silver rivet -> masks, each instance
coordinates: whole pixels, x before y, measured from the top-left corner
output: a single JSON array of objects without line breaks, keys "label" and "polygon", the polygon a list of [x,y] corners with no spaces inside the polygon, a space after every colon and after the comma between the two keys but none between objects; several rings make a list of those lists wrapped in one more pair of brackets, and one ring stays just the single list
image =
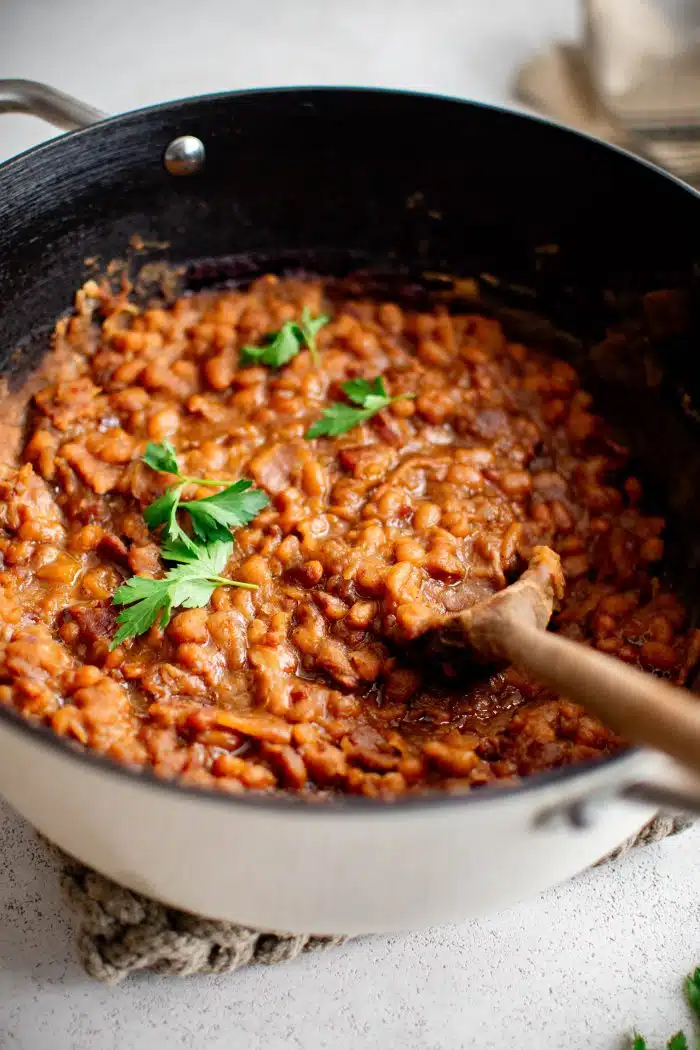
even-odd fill
[{"label": "silver rivet", "polygon": [[205,158],[205,148],[203,143],[199,138],[189,135],[183,135],[172,140],[165,150],[164,157],[164,165],[171,174],[179,176],[195,174],[202,169]]}]

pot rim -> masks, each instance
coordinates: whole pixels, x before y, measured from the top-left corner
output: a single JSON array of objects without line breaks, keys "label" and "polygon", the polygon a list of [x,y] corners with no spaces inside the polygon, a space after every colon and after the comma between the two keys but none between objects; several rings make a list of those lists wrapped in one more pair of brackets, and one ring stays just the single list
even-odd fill
[{"label": "pot rim", "polygon": [[254,87],[185,96],[106,115],[86,126],[60,133],[0,162],[0,177],[6,169],[46,150],[60,149],[64,141],[88,134],[94,130],[131,118],[139,118],[169,111],[175,115],[193,104],[205,104],[258,96],[284,96],[297,94],[323,96],[350,94],[369,96],[392,96],[404,99],[408,102],[412,99],[425,99],[437,102],[443,102],[508,116],[517,120],[552,127],[564,136],[582,139],[596,148],[626,157],[632,163],[641,165],[674,184],[692,196],[700,198],[700,190],[645,157],[546,115],[515,106],[462,97],[446,93],[401,88],[366,85],[321,85],[311,84]]},{"label": "pot rim", "polygon": [[391,800],[378,800],[360,796],[338,795],[317,802],[289,792],[268,795],[251,791],[236,795],[160,777],[147,768],[142,769],[126,765],[59,735],[47,726],[32,722],[11,708],[0,705],[0,730],[6,727],[12,732],[19,732],[41,746],[51,749],[70,761],[82,764],[95,772],[124,779],[133,785],[142,784],[189,799],[228,805],[240,805],[273,812],[285,811],[299,815],[316,814],[329,817],[344,812],[357,815],[409,813],[437,807],[473,805],[480,802],[493,802],[567,782],[572,783],[614,766],[621,768],[641,754],[642,749],[635,747],[626,748],[601,758],[562,767],[529,776],[509,786],[490,785],[460,794],[451,794],[437,790],[418,795],[410,795]]}]

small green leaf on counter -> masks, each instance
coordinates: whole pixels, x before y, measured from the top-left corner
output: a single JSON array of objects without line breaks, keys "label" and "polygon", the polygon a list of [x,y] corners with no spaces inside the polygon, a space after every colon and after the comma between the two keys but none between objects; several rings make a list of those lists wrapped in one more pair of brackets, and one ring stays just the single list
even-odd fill
[{"label": "small green leaf on counter", "polygon": [[[693,974],[686,977],[684,984],[689,1004],[696,1016],[700,1019],[700,968],[696,968]],[[683,1031],[678,1031],[666,1042],[666,1050],[690,1050],[690,1043]],[[644,1037],[635,1031],[631,1046],[632,1050],[650,1050]],[[700,1050],[700,1041],[696,1045],[696,1050]]]},{"label": "small green leaf on counter", "polygon": [[700,968],[696,968],[693,974],[686,977],[686,991],[689,1004],[696,1016],[700,1019]]}]

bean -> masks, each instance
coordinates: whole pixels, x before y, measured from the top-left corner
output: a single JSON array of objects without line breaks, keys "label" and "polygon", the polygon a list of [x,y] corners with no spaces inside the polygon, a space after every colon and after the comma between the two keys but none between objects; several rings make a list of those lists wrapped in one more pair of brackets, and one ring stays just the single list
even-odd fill
[{"label": "bean", "polygon": [[434,625],[436,620],[436,613],[428,606],[420,602],[407,602],[399,605],[396,611],[396,618],[398,624],[407,638],[416,638]]},{"label": "bean", "polygon": [[148,422],[148,435],[153,441],[160,442],[167,438],[171,438],[177,433],[180,423],[180,417],[178,412],[173,409],[162,409],[151,416]]},{"label": "bean", "polygon": [[367,601],[358,601],[352,605],[347,614],[345,622],[348,627],[358,630],[363,630],[370,626],[376,614],[377,607],[375,602]]},{"label": "bean", "polygon": [[425,531],[439,523],[441,515],[441,508],[433,503],[425,502],[417,505],[414,515],[413,522],[415,529],[421,532]]},{"label": "bean", "polygon": [[656,615],[649,622],[648,629],[651,640],[655,642],[666,644],[670,644],[674,636],[674,630],[673,626],[667,618],[661,615]]},{"label": "bean", "polygon": [[415,540],[411,539],[403,539],[398,541],[394,545],[394,550],[397,562],[408,562],[419,567],[423,562],[425,557],[425,551],[421,544]]},{"label": "bean", "polygon": [[532,480],[530,474],[525,471],[511,471],[499,476],[499,483],[504,492],[509,496],[516,499],[522,499],[530,492],[532,485]]},{"label": "bean", "polygon": [[602,599],[599,605],[599,610],[614,617],[622,616],[637,607],[638,601],[637,597],[633,594],[620,593],[607,596]]},{"label": "bean", "polygon": [[378,559],[370,556],[363,560],[357,571],[355,578],[356,585],[365,592],[371,595],[376,595],[381,593],[384,588],[384,580],[387,570],[386,566]]},{"label": "bean", "polygon": [[203,608],[185,610],[175,616],[168,628],[168,633],[176,643],[203,643],[207,641],[209,634],[207,623],[209,613]]},{"label": "bean", "polygon": [[53,560],[40,566],[37,570],[36,574],[38,578],[52,582],[70,584],[75,580],[81,568],[80,563],[77,559],[66,553],[61,553]]},{"label": "bean", "polygon": [[404,324],[404,317],[402,311],[396,304],[390,303],[385,303],[380,306],[378,313],[379,322],[391,333],[397,335],[402,332]]},{"label": "bean", "polygon": [[423,750],[426,757],[445,772],[459,777],[468,776],[477,764],[479,760],[474,750],[451,747],[439,741],[435,740],[427,743]]},{"label": "bean", "polygon": [[641,657],[642,661],[648,668],[656,670],[667,671],[673,670],[679,662],[678,657],[674,649],[671,645],[657,641],[645,641],[641,648]]},{"label": "bean", "polygon": [[[431,424],[442,424],[455,413],[455,404],[448,391],[435,390],[419,396],[415,403],[415,409],[421,417]],[[433,348],[428,356],[436,354],[439,360],[445,356],[445,351],[435,343],[421,344]],[[420,355],[425,359],[426,350]]]},{"label": "bean", "polygon": [[641,559],[645,562],[657,562],[663,558],[664,550],[664,541],[657,537],[651,537],[642,543],[639,553]]},{"label": "bean", "polygon": [[89,571],[84,574],[80,582],[82,592],[89,597],[99,599],[105,599],[110,598],[119,585],[120,578],[113,568],[107,567],[101,567]]},{"label": "bean", "polygon": [[418,598],[420,591],[420,572],[411,562],[400,562],[391,567],[385,575],[384,582],[388,595],[397,603],[404,601],[411,602]]}]

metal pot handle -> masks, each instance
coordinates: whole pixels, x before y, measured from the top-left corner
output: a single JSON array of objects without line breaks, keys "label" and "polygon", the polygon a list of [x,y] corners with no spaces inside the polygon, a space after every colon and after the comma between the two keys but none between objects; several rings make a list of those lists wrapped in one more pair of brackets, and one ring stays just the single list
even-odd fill
[{"label": "metal pot handle", "polygon": [[[33,115],[63,130],[68,131],[85,128],[107,118],[106,114],[83,102],[40,82],[21,79],[0,79],[0,113],[21,113]],[[187,176],[199,173],[205,164],[205,146],[199,138],[189,134],[176,136],[166,147],[161,158],[167,171],[173,176]]]},{"label": "metal pot handle", "polygon": [[0,113],[21,113],[35,116],[63,130],[69,131],[86,127],[105,118],[106,114],[93,107],[54,88],[36,81],[20,79],[0,79]]},{"label": "metal pot handle", "polygon": [[619,801],[657,807],[659,811],[686,815],[692,817],[700,817],[700,773],[692,772],[665,756],[653,754],[653,765],[646,776],[609,783],[603,787],[583,792],[578,796],[545,808],[536,815],[534,825],[539,828],[562,827],[584,830],[595,826],[612,802]]},{"label": "metal pot handle", "polygon": [[660,810],[685,814],[695,817],[700,817],[700,787],[698,787],[697,778],[675,783],[665,783],[660,780],[646,779],[632,782],[623,786],[619,793],[619,797],[632,801],[658,806]]}]

